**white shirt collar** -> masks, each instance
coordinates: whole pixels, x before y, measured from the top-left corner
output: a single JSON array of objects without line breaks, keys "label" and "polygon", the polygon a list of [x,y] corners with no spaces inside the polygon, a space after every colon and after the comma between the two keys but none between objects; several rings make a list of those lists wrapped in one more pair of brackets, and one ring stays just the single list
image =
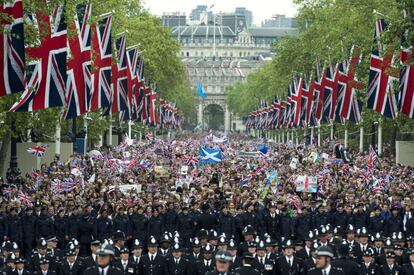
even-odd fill
[{"label": "white shirt collar", "polygon": [[99,267],[99,274],[101,274],[102,269],[104,271],[103,274],[106,275],[108,271],[109,267],[109,265],[103,268],[101,267]]},{"label": "white shirt collar", "polygon": [[153,254],[150,253],[148,254],[150,259],[153,257],[155,259],[157,255],[157,252],[156,252]]},{"label": "white shirt collar", "polygon": [[326,268],[322,269],[322,274],[326,274],[329,275],[329,273],[331,269],[331,265],[327,266]]}]

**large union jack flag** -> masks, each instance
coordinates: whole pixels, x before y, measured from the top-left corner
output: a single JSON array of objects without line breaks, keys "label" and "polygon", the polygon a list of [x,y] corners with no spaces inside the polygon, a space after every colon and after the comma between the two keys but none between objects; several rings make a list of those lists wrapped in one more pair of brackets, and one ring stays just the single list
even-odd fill
[{"label": "large union jack flag", "polygon": [[91,101],[89,108],[91,112],[101,108],[108,109],[111,105],[111,76],[112,54],[111,38],[112,20],[112,16],[108,15],[103,15],[98,25],[94,26],[94,33],[92,41],[92,47],[93,51],[92,55],[94,59],[94,70],[92,73],[92,82]]},{"label": "large union jack flag", "polygon": [[370,65],[370,71],[368,85],[367,108],[372,109],[384,116],[394,119],[396,118],[396,101],[393,86],[394,81],[396,81],[396,76],[392,73],[393,67],[393,52],[392,47],[388,46],[385,52],[381,43],[381,34],[387,29],[387,25],[384,19],[378,19],[376,22],[375,35],[375,39],[378,45],[372,49]]},{"label": "large union jack flag", "polygon": [[69,42],[70,57],[67,63],[67,70],[68,78],[66,84],[66,101],[67,107],[64,114],[64,119],[71,119],[84,114],[89,110],[88,105],[90,100],[91,82],[91,27],[89,23],[92,11],[90,4],[84,5],[82,4],[77,6],[77,14],[70,28],[76,30],[77,35],[70,39]]},{"label": "large union jack flag", "polygon": [[2,71],[2,75],[0,78],[0,96],[3,96],[23,91],[25,82],[25,63],[24,42],[23,19],[23,7],[22,0],[15,0],[13,1],[5,1],[0,4],[0,13],[8,16],[12,20],[0,20],[0,25],[3,25],[0,29],[0,67]]},{"label": "large union jack flag", "polygon": [[111,77],[112,84],[111,107],[112,114],[125,110],[128,110],[128,103],[127,80],[127,70],[126,37],[126,33],[122,33],[120,37],[116,39],[115,44],[115,48],[117,52],[117,60],[116,64],[112,64],[112,79]]},{"label": "large union jack flag", "polygon": [[339,116],[344,119],[349,120],[358,124],[361,122],[361,114],[362,102],[357,99],[356,90],[362,88],[363,84],[357,80],[356,75],[356,68],[362,58],[354,45],[351,50],[350,57],[349,61],[346,63],[346,67],[344,71],[339,70],[339,83],[342,87],[342,99],[340,103],[338,103],[339,111]]},{"label": "large union jack flag", "polygon": [[323,121],[332,122],[334,119],[336,103],[337,103],[338,89],[338,80],[337,76],[338,66],[337,64],[334,69],[332,66],[328,66],[325,71],[323,76],[321,85],[323,94],[323,106],[322,119]]},{"label": "large union jack flag", "polygon": [[292,89],[291,99],[292,117],[292,122],[295,127],[299,126],[301,114],[302,100],[302,96],[303,80],[301,77],[299,81],[296,86],[295,84],[293,91]]},{"label": "large union jack flag", "polygon": [[137,112],[136,95],[138,92],[138,78],[137,74],[139,57],[138,53],[138,49],[135,46],[127,50],[127,91],[128,109],[120,113],[120,121],[133,120],[137,120]]},{"label": "large union jack flag", "polygon": [[[67,46],[67,32],[64,14],[64,6],[60,5],[59,7],[55,8],[52,15],[47,14],[44,10],[35,12],[36,18],[33,17],[34,22],[39,28],[40,46],[29,48],[25,51],[34,61],[29,64],[27,76],[29,80],[25,91],[18,102],[13,105],[10,111],[15,112],[24,112],[41,110],[53,107],[65,106],[65,85],[67,77],[66,68]],[[46,0],[44,4],[46,7]]]},{"label": "large union jack flag", "polygon": [[[401,52],[400,54],[401,62],[403,66],[400,72],[400,82],[398,103],[399,107],[399,111],[404,114],[413,119],[414,119],[414,67],[411,63],[412,63],[414,55],[414,49],[412,45],[409,45],[406,36],[408,36],[408,31],[406,31],[401,42]],[[409,16],[407,9],[403,15],[408,18],[412,18],[412,15]]]}]

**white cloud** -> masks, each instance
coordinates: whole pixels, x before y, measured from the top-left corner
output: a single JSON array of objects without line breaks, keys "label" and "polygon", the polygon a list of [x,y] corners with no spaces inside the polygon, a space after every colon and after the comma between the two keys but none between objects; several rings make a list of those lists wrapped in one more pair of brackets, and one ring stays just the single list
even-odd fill
[{"label": "white cloud", "polygon": [[293,16],[298,12],[292,0],[222,0],[218,1],[208,0],[202,0],[198,1],[192,0],[144,0],[144,5],[153,15],[161,15],[165,12],[185,12],[186,16],[190,14],[192,9],[199,5],[205,5],[210,6],[214,4],[213,12],[233,12],[236,7],[245,7],[253,13],[254,23],[258,25],[266,19],[270,19],[275,14],[284,14],[288,16]]}]

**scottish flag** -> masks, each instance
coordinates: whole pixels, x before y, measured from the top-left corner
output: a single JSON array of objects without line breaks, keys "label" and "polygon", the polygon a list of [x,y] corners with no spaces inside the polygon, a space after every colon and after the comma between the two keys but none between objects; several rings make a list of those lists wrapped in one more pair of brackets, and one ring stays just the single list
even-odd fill
[{"label": "scottish flag", "polygon": [[219,149],[201,148],[200,149],[201,162],[206,163],[220,163],[222,159],[222,154],[220,150]]},{"label": "scottish flag", "polygon": [[198,84],[198,96],[203,99],[207,99],[207,95],[204,90],[202,85],[200,81]]}]

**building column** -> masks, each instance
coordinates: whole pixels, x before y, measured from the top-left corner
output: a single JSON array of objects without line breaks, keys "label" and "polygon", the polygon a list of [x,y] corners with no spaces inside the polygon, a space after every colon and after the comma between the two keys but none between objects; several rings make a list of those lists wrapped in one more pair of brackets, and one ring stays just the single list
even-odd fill
[{"label": "building column", "polygon": [[228,106],[226,103],[225,110],[225,119],[224,117],[225,121],[224,125],[225,127],[225,132],[226,134],[229,130],[230,132],[230,112],[228,108]]},{"label": "building column", "polygon": [[197,123],[198,121],[198,126],[202,127],[201,128],[201,131],[205,130],[203,128],[202,122],[203,120],[203,107],[201,101],[200,102],[198,108],[198,115],[197,119],[198,117]]}]

